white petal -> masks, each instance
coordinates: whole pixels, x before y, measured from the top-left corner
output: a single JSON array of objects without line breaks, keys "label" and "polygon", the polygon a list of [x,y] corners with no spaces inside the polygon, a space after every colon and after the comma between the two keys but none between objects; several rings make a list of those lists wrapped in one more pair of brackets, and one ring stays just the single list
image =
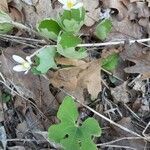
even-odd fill
[{"label": "white petal", "polygon": [[20,63],[24,63],[25,61],[23,58],[17,55],[13,55],[12,57],[16,62]]},{"label": "white petal", "polygon": [[70,10],[70,7],[69,9],[67,5],[63,5],[63,9],[66,10]]},{"label": "white petal", "polygon": [[61,4],[65,5],[67,2],[67,0],[58,0]]},{"label": "white petal", "polygon": [[74,4],[78,3],[77,2],[77,0],[69,0]]},{"label": "white petal", "polygon": [[27,72],[26,70],[24,74],[26,74],[30,71],[28,69]]},{"label": "white petal", "polygon": [[13,67],[13,70],[17,72],[27,71],[28,69],[24,67],[21,65],[17,65]]},{"label": "white petal", "polygon": [[80,2],[76,4],[72,7],[75,9],[81,8],[83,5],[84,4]]},{"label": "white petal", "polygon": [[32,64],[31,57],[29,56],[27,56],[26,59],[30,65]]}]

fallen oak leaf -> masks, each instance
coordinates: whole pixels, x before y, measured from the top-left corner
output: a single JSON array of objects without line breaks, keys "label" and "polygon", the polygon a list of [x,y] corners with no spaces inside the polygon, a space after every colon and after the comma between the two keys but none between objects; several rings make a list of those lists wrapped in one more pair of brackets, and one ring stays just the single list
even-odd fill
[{"label": "fallen oak leaf", "polygon": [[83,93],[84,89],[87,89],[93,99],[97,97],[98,94],[101,90],[101,84],[100,69],[101,71],[100,65],[100,61],[98,60],[95,61],[87,63],[86,62],[81,65],[73,67],[69,67],[61,69],[55,72],[50,72],[49,76],[51,84],[56,87],[58,88],[62,88],[68,92],[70,94],[82,101],[84,100]]},{"label": "fallen oak leaf", "polygon": [[121,53],[121,57],[124,59],[134,62],[135,64],[134,66],[128,67],[124,69],[126,71],[124,72],[131,73],[139,73],[146,77],[148,77],[148,76],[150,72],[150,53],[147,49],[147,47],[145,50],[140,46],[136,43],[137,44],[133,44],[130,46],[126,45],[125,48],[125,50]]}]

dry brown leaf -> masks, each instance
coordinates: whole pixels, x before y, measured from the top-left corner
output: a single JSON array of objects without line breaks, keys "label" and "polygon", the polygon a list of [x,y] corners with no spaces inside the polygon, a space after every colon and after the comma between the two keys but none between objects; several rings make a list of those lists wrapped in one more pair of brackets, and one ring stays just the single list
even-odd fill
[{"label": "dry brown leaf", "polygon": [[[130,139],[131,140],[122,140],[118,142],[113,143],[116,145],[118,145],[122,146],[120,145],[131,147],[135,149],[136,150],[140,150],[144,149],[145,145],[145,144],[144,140],[140,139],[135,140],[134,138],[134,140]],[[131,130],[132,131],[137,132],[135,128],[135,126],[132,122],[131,118],[129,117],[124,117],[118,122],[117,123],[126,128]],[[114,128],[116,132],[116,134],[118,133],[120,135],[119,138],[129,137],[134,136],[128,132],[124,132],[126,131],[120,129],[120,128],[114,126]]]},{"label": "dry brown leaf", "polygon": [[0,10],[5,11],[3,12],[8,12],[8,7],[7,0],[1,0],[0,3]]},{"label": "dry brown leaf", "polygon": [[34,28],[38,22],[44,19],[45,18],[52,17],[56,17],[57,13],[57,10],[52,9],[51,2],[50,0],[32,0],[32,5],[28,5],[30,4],[24,2],[21,0],[14,0],[16,7],[17,8],[20,10],[22,9],[23,10],[26,21],[26,25],[27,24],[32,27]]},{"label": "dry brown leaf", "polygon": [[111,88],[111,93],[115,100],[118,102],[128,103],[129,101],[129,97],[126,86],[127,83],[125,81],[124,83],[114,88]]},{"label": "dry brown leaf", "polygon": [[24,22],[24,18],[25,18],[22,12],[12,5],[13,6],[9,6],[10,14],[9,14],[14,21],[19,22]]},{"label": "dry brown leaf", "polygon": [[148,18],[150,15],[150,11],[148,7],[146,2],[137,2],[136,4],[137,6],[138,18],[143,18],[141,17]]},{"label": "dry brown leaf", "polygon": [[112,8],[118,11],[117,19],[121,21],[122,20],[127,16],[127,5],[129,4],[128,0],[102,0],[103,4],[106,8],[110,8],[111,9]]},{"label": "dry brown leaf", "polygon": [[61,57],[57,58],[54,60],[58,63],[56,64],[67,65],[71,66],[69,65],[74,66],[80,66],[81,67],[85,65],[86,63],[86,62],[82,60],[72,59],[62,57],[60,58]]},{"label": "dry brown leaf", "polygon": [[130,20],[126,17],[125,19],[119,22],[120,21],[118,21],[114,18],[112,23],[113,25],[113,29],[112,31],[107,38],[107,40],[115,40],[120,39],[118,40],[122,39],[124,39],[128,38],[126,39],[132,38],[130,39],[135,38],[141,38],[143,34],[141,28],[141,26],[136,23],[129,21]]},{"label": "dry brown leaf", "polygon": [[125,72],[130,73],[139,73],[143,75],[143,78],[146,74],[146,78],[148,74],[149,76],[150,70],[150,51],[148,51],[148,48],[144,49],[140,46],[137,44],[133,44],[130,46],[126,46],[124,51],[123,51],[121,55],[123,59],[129,60],[135,63],[135,65],[127,68],[125,68]]},{"label": "dry brown leaf", "polygon": [[24,73],[20,73],[14,72],[12,69],[14,65],[15,67],[15,61],[13,61],[12,56],[14,54],[18,55],[24,58],[25,58],[25,54],[22,50],[23,47],[16,47],[14,48],[10,47],[6,49],[5,49],[2,55],[0,55],[1,65],[2,63],[1,72],[3,73],[7,80],[9,80],[15,87],[20,94],[22,96],[33,99],[39,108],[40,108],[44,111],[49,109],[52,108],[56,109],[57,108],[57,104],[54,97],[49,90],[49,84],[45,78],[41,77],[36,76],[29,72],[27,75],[24,75]]},{"label": "dry brown leaf", "polygon": [[[131,3],[136,2],[145,2],[145,0],[130,0]],[[150,7],[150,0],[146,0],[148,4],[148,7]]]},{"label": "dry brown leaf", "polygon": [[98,21],[100,18],[100,13],[99,0],[92,0],[92,3],[91,0],[83,0],[83,2],[85,9],[87,13],[86,12],[85,24],[86,26],[90,26],[94,25],[94,23]]},{"label": "dry brown leaf", "polygon": [[81,65],[77,64],[80,66],[65,68],[61,69],[55,72],[51,72],[50,77],[50,81],[55,87],[59,88],[64,87],[62,88],[70,94],[82,101],[84,100],[83,93],[84,89],[87,89],[89,93],[90,93],[92,98],[96,98],[98,94],[101,90],[100,65],[99,60],[88,63],[85,63]]}]

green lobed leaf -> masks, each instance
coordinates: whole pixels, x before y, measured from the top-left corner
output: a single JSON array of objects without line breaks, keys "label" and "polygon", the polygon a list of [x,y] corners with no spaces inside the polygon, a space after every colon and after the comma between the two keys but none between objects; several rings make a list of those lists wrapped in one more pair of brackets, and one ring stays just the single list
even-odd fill
[{"label": "green lobed leaf", "polygon": [[107,70],[109,71],[113,71],[115,68],[116,70],[116,68],[118,64],[119,58],[119,54],[115,53],[112,53],[112,54],[107,57],[108,58],[102,59],[102,67]]},{"label": "green lobed leaf", "polygon": [[60,25],[63,29],[64,30],[67,32],[78,33],[80,29],[84,23],[85,15],[85,9],[83,8],[79,8],[81,9],[74,9],[68,10],[64,10],[62,14],[60,14],[59,19],[59,23]]},{"label": "green lobed leaf", "polygon": [[61,34],[59,41],[58,41],[60,45],[64,48],[76,47],[77,45],[81,43],[81,39],[78,37],[77,37],[70,33],[65,32]]},{"label": "green lobed leaf", "polygon": [[2,11],[0,11],[0,33],[3,34],[7,33],[13,29],[13,26],[11,22],[12,22],[12,20],[10,16],[6,13]]},{"label": "green lobed leaf", "polygon": [[79,115],[75,104],[71,97],[67,96],[67,98],[66,96],[62,104],[60,105],[59,110],[57,114],[57,117],[61,120],[67,122],[67,121],[70,122],[75,123],[75,122],[77,119],[78,115]]},{"label": "green lobed leaf", "polygon": [[85,49],[83,48],[78,48],[77,50],[76,46],[81,43],[81,39],[77,37],[70,33],[65,32],[63,33],[58,37],[57,46],[57,52],[64,56],[68,58],[77,59],[81,59],[87,57],[87,53]]},{"label": "green lobed leaf", "polygon": [[101,136],[101,128],[99,126],[98,122],[93,118],[90,118],[86,119],[83,123],[81,128],[83,132],[84,132],[88,135]]},{"label": "green lobed leaf", "polygon": [[56,41],[57,39],[57,35],[58,37],[60,30],[61,32],[61,28],[57,22],[53,19],[46,19],[42,20],[37,26],[37,29],[40,34],[45,37]]},{"label": "green lobed leaf", "polygon": [[78,114],[79,116],[74,100],[70,97],[66,97],[60,106],[59,110],[58,111],[57,116],[60,120],[61,122],[58,124],[50,126],[48,132],[48,136],[50,140],[52,140],[57,143],[61,144],[64,150],[97,150],[97,148],[95,144],[92,139],[92,136],[100,136],[101,132],[101,128],[99,126],[97,121],[93,118],[89,118],[83,122],[83,123],[81,126],[76,123],[77,122]]},{"label": "green lobed leaf", "polygon": [[56,48],[54,47],[49,46],[42,48],[42,49],[37,55],[37,56],[39,59],[39,64],[36,68],[36,70],[42,73],[43,74],[47,72],[50,68],[52,68],[56,69],[57,67],[57,66],[54,60],[56,53]]},{"label": "green lobed leaf", "polygon": [[63,28],[66,32],[77,33],[78,33],[82,25],[81,25],[76,21],[74,19],[68,20],[65,19],[63,22],[64,28]]},{"label": "green lobed leaf", "polygon": [[106,19],[104,20],[97,25],[96,28],[96,36],[101,40],[105,40],[110,32],[111,32],[112,26],[112,24],[110,20],[108,19]]},{"label": "green lobed leaf", "polygon": [[90,139],[84,139],[86,140],[82,141],[81,150],[97,150],[97,147],[95,143]]}]

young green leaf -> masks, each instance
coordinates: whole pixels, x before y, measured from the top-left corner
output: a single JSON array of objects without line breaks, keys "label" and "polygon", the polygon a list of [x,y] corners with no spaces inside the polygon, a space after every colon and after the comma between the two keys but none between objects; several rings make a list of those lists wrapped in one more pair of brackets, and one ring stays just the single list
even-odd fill
[{"label": "young green leaf", "polygon": [[45,37],[56,41],[57,39],[57,37],[60,31],[61,31],[61,27],[59,25],[55,20],[51,19],[44,19],[46,20],[42,20],[37,26],[37,29],[40,34]]},{"label": "young green leaf", "polygon": [[81,59],[87,57],[87,53],[84,48],[78,48],[77,50],[76,46],[81,43],[81,39],[77,37],[70,33],[65,32],[63,33],[60,35],[59,35],[57,43],[57,52],[64,56],[68,58],[77,59]]},{"label": "young green leaf", "polygon": [[106,19],[104,20],[97,25],[96,30],[96,36],[101,40],[105,40],[110,32],[111,32],[112,26],[112,24],[110,20],[108,19]]},{"label": "young green leaf", "polygon": [[37,56],[39,59],[39,64],[36,68],[36,70],[42,73],[43,74],[47,72],[50,68],[52,68],[56,69],[57,67],[57,66],[54,60],[56,52],[56,51],[55,47],[48,46],[43,48],[42,49],[37,55]]},{"label": "young green leaf", "polygon": [[2,11],[0,11],[0,33],[3,34],[4,34],[12,30],[13,26],[11,22],[12,22],[12,20],[10,16],[4,12]]},{"label": "young green leaf", "polygon": [[60,25],[63,29],[64,30],[67,32],[78,33],[80,29],[84,23],[85,15],[85,9],[83,8],[79,9],[77,9],[65,10],[63,12],[63,14],[60,14],[59,19],[59,23]]},{"label": "young green leaf", "polygon": [[107,70],[110,71],[114,71],[112,70],[116,69],[117,65],[118,65],[119,55],[116,53],[112,53],[112,54],[108,56],[108,57],[103,59],[102,62],[102,67]]},{"label": "young green leaf", "polygon": [[48,136],[50,140],[52,140],[57,143],[61,144],[64,150],[97,150],[97,148],[95,144],[92,139],[93,136],[100,136],[101,134],[101,129],[99,126],[98,122],[93,118],[88,118],[88,119],[84,121],[82,125],[78,125],[76,122],[79,115],[74,100],[70,97],[69,96],[65,98],[60,107],[57,114],[58,120],[59,118],[61,122],[58,124],[50,126],[49,130],[48,131]]}]

